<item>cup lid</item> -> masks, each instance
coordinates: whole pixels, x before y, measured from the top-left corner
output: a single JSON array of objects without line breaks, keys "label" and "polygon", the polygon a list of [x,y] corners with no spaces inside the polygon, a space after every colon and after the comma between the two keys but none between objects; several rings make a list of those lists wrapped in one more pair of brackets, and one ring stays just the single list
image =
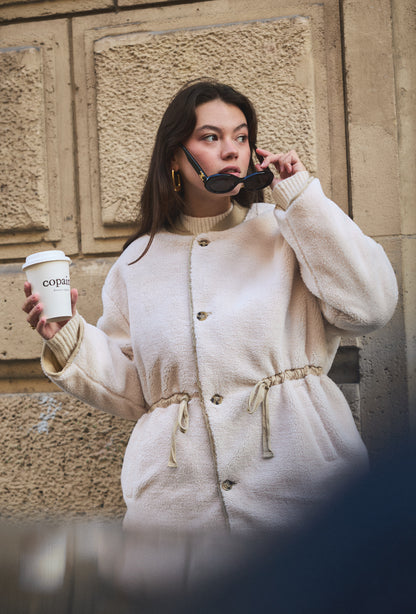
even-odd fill
[{"label": "cup lid", "polygon": [[45,251],[34,253],[26,257],[25,263],[22,267],[23,270],[28,267],[37,264],[45,262],[56,261],[66,261],[71,262],[70,258],[66,256],[64,252],[60,250],[48,250],[50,251]]}]

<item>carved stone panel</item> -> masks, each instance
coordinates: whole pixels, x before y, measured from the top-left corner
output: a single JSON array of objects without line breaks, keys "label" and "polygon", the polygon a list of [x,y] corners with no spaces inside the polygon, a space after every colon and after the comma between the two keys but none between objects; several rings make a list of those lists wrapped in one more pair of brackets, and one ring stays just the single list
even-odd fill
[{"label": "carved stone panel", "polygon": [[47,183],[45,159],[45,119],[43,73],[41,50],[35,47],[25,47],[13,49],[0,49],[0,72],[3,76],[0,85],[0,104],[3,112],[0,122],[0,204],[1,231],[5,232],[32,229],[49,229],[49,209],[47,199]]},{"label": "carved stone panel", "polygon": [[75,185],[73,163],[73,141],[69,55],[66,21],[55,21],[50,23],[19,24],[2,27],[0,49],[0,102],[1,106],[0,127],[0,259],[21,259],[30,252],[57,247],[69,253],[76,253],[78,247],[75,214]]},{"label": "carved stone panel", "polygon": [[[96,86],[99,171],[100,173],[101,219],[104,226],[133,223],[137,214],[137,191],[143,184],[149,161],[149,155],[157,125],[172,94],[191,78],[200,75],[208,75],[222,82],[230,82],[256,100],[258,92],[270,92],[267,106],[260,109],[259,145],[266,148],[288,149],[297,145],[301,157],[312,172],[316,172],[315,119],[313,80],[313,66],[311,62],[310,19],[291,17],[264,22],[224,25],[219,28],[194,28],[151,34],[140,32],[123,35],[105,37],[93,43]],[[243,70],[240,62],[226,62],[219,64],[218,49],[237,48],[246,59]],[[280,46],[279,61],[261,62],[268,52],[272,57]],[[159,87],[166,79],[166,62],[167,58],[170,74],[165,87]],[[262,41],[253,51],[252,40]],[[276,88],[276,82],[285,85]]]}]

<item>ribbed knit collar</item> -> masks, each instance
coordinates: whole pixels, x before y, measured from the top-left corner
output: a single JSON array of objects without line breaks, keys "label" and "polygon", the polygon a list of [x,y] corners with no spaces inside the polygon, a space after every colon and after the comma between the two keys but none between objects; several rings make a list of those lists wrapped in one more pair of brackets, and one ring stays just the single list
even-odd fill
[{"label": "ribbed knit collar", "polygon": [[216,216],[202,217],[195,217],[183,214],[180,219],[180,222],[183,228],[192,234],[195,235],[212,230],[216,225],[230,215],[233,209],[233,203],[230,207],[225,213],[220,214]]}]

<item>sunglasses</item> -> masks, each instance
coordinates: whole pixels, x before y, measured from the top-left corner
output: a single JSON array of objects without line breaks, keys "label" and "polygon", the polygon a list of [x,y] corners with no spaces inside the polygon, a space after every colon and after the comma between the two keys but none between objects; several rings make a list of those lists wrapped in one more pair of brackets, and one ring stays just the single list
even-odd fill
[{"label": "sunglasses", "polygon": [[[206,189],[211,192],[217,194],[223,194],[233,190],[238,184],[243,183],[246,190],[251,191],[255,191],[263,189],[270,185],[275,176],[269,168],[252,173],[243,178],[236,177],[235,175],[224,173],[219,173],[207,176],[201,167],[184,145],[180,145],[188,160],[203,182]],[[256,155],[260,163],[264,160],[256,151]]]}]

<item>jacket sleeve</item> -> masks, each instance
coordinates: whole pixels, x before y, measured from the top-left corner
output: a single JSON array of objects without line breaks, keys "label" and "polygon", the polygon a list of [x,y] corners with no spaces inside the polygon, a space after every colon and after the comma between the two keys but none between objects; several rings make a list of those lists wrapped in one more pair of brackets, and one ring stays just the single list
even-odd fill
[{"label": "jacket sleeve", "polygon": [[310,291],[319,299],[323,315],[330,324],[343,331],[361,335],[383,326],[391,319],[397,303],[398,290],[394,271],[382,247],[371,238],[363,234],[357,225],[334,203],[323,194],[319,180],[311,178],[303,182],[303,186],[295,185],[291,187],[287,179],[274,189],[277,203],[275,214],[283,236],[295,252],[304,282]]},{"label": "jacket sleeve", "polygon": [[[129,324],[112,298],[113,293],[108,291],[107,280],[103,290],[103,315],[95,327],[89,324],[77,314],[72,320],[57,333],[50,344],[45,344],[41,359],[42,367],[45,374],[62,389],[94,407],[128,419],[136,420],[145,412],[145,404],[137,370],[133,361],[131,345]],[[68,357],[62,367],[62,356]]]}]

